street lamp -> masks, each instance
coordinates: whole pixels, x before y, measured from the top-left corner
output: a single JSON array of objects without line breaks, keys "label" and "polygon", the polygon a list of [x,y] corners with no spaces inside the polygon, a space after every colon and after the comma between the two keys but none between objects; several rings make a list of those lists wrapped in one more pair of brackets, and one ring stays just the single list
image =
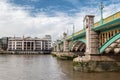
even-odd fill
[{"label": "street lamp", "polygon": [[101,17],[101,24],[103,24],[103,10],[104,6],[102,2],[101,1],[100,5]]}]

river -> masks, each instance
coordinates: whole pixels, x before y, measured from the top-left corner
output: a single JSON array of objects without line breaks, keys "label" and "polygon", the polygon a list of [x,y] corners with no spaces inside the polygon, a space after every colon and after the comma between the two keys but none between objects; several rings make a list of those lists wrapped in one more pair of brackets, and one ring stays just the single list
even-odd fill
[{"label": "river", "polygon": [[104,73],[86,73],[78,72],[73,70],[72,61],[65,61],[59,60],[54,57],[53,57],[50,55],[0,55],[0,80],[120,80],[120,73]]}]

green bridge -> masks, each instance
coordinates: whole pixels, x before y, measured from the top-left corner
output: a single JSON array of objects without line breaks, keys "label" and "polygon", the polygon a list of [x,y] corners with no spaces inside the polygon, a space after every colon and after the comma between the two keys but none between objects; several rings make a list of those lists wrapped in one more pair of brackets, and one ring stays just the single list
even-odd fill
[{"label": "green bridge", "polygon": [[[101,21],[94,23],[93,24],[94,20],[92,21],[86,20],[89,22],[87,23],[86,21],[85,27],[86,28],[75,33],[70,36],[66,36],[68,35],[64,33],[64,37],[63,39],[58,41],[58,45],[54,46],[54,50],[57,51],[57,50],[60,51],[64,51],[81,52],[85,52],[87,48],[86,44],[89,44],[89,48],[88,46],[89,49],[91,45],[91,49],[93,44],[93,47],[97,47],[95,48],[99,50],[98,51],[97,54],[110,53],[110,52],[113,53],[119,53],[120,51],[120,46],[119,42],[120,36],[120,12],[118,12],[114,14],[104,19],[103,18],[103,23],[101,23]],[[91,15],[86,16],[93,19],[93,16]],[[91,41],[95,41],[93,42],[90,44]],[[88,35],[88,39],[87,37],[86,35]],[[88,23],[91,22],[93,23]],[[94,34],[91,34],[92,33]]]},{"label": "green bridge", "polygon": [[[101,21],[94,23],[94,15],[86,15],[84,19],[84,29],[74,33],[70,36],[66,36],[68,35],[65,33],[63,33],[63,39],[59,40],[57,40],[53,47],[54,51],[60,54],[61,53],[63,57],[63,54],[68,54],[69,56],[72,52],[73,54],[77,53],[79,54],[77,58],[74,58],[73,62],[78,62],[80,63],[79,66],[83,67],[83,68],[77,68],[84,71],[84,69],[83,64],[85,63],[85,65],[87,64],[85,71],[88,67],[88,70],[93,71],[97,71],[101,70],[105,71],[106,70],[110,71],[119,70],[120,72],[120,12],[118,12],[104,19],[101,19]],[[118,65],[113,67],[113,64]],[[96,65],[96,66],[93,64],[95,61]],[[82,55],[80,54],[84,54],[84,56]],[[104,67],[107,66],[106,68]],[[92,64],[91,62],[92,60]],[[99,70],[98,68],[99,66]],[[117,70],[116,68],[117,66]],[[79,57],[80,56],[82,57]],[[104,65],[106,66],[103,66]],[[91,66],[93,67],[90,67]]]}]

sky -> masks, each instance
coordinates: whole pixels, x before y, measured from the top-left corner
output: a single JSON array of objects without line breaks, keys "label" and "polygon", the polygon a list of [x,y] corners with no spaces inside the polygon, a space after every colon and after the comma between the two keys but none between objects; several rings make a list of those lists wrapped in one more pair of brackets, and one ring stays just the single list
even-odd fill
[{"label": "sky", "polygon": [[120,4],[120,0],[0,0],[0,37],[11,37],[15,36],[18,37],[22,37],[23,35],[26,37],[30,36],[33,37],[44,37],[44,35],[50,35],[52,36],[52,40],[54,41],[57,39],[61,39],[62,37],[63,32],[67,32],[69,36],[70,35],[71,35],[73,31],[73,23],[75,27],[75,32],[79,31],[79,30],[83,29],[83,20],[85,15],[95,15],[94,23],[100,20],[100,10],[99,8],[100,2],[103,2],[104,7],[103,12],[103,16],[104,18],[109,16],[119,11],[120,11],[120,7],[119,9]]}]

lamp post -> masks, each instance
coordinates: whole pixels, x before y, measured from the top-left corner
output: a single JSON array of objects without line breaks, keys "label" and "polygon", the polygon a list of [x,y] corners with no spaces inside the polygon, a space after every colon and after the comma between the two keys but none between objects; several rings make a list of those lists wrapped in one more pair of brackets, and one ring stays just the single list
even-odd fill
[{"label": "lamp post", "polygon": [[75,27],[73,23],[73,29],[72,38],[72,42],[73,44],[74,37]]},{"label": "lamp post", "polygon": [[100,5],[101,17],[101,24],[103,24],[103,10],[104,6],[102,2],[101,1]]}]

